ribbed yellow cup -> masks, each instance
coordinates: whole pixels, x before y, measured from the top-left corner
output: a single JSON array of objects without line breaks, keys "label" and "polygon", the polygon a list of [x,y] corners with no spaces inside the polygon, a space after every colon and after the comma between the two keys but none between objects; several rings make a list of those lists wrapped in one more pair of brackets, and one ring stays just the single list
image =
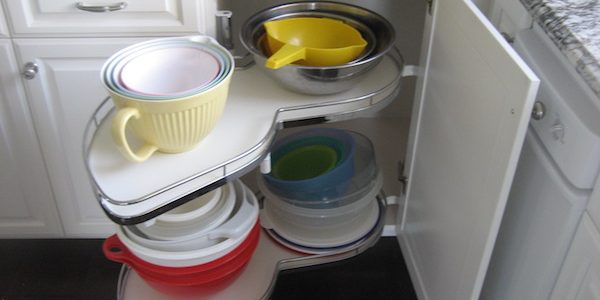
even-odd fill
[{"label": "ribbed yellow cup", "polygon": [[[113,118],[112,135],[117,146],[124,156],[130,160],[140,162],[146,160],[156,151],[171,153],[183,152],[191,149],[210,133],[223,113],[228,93],[232,71],[225,79],[207,91],[187,97],[167,100],[142,100],[127,97],[109,90],[117,111]],[[128,126],[136,136],[145,143],[136,151],[132,150],[124,132]]]},{"label": "ribbed yellow cup", "polygon": [[[116,108],[116,112],[112,121],[112,136],[117,147],[128,160],[139,162],[145,161],[156,151],[175,153],[186,151],[194,147],[212,131],[223,113],[228,95],[229,87],[234,68],[234,58],[228,50],[219,45],[217,41],[208,36],[191,36],[185,37],[164,38],[135,44],[116,53],[104,64],[101,73],[101,80],[109,93]],[[129,93],[122,94],[118,89],[113,89],[113,84],[107,80],[112,80],[112,74],[107,73],[116,71],[110,67],[116,61],[140,51],[154,47],[173,45],[181,46],[187,43],[200,43],[219,51],[226,62],[220,68],[227,67],[226,74],[222,74],[214,80],[219,80],[215,85],[195,94],[177,98],[162,98],[128,97]],[[133,151],[126,132],[129,128],[142,142],[142,145]],[[164,77],[169,74],[159,74]]]}]

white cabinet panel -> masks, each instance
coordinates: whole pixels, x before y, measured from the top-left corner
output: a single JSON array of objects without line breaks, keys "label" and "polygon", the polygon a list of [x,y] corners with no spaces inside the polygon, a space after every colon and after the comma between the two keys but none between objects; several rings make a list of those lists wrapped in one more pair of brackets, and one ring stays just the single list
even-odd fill
[{"label": "white cabinet panel", "polygon": [[8,37],[9,35],[8,31],[8,27],[6,24],[6,17],[3,10],[2,5],[0,5],[0,38]]},{"label": "white cabinet panel", "polygon": [[4,14],[2,5],[0,5],[0,38],[7,37],[9,36],[9,32],[6,21],[6,18]]},{"label": "white cabinet panel", "polygon": [[17,237],[45,237],[62,235],[62,230],[43,159],[36,136],[27,103],[19,77],[19,71],[15,63],[10,40],[0,40],[0,207],[0,238]]},{"label": "white cabinet panel", "polygon": [[584,215],[562,268],[551,297],[551,300],[600,300],[600,233],[586,213]]},{"label": "white cabinet panel", "polygon": [[[51,1],[41,0],[6,0],[6,6],[15,36],[38,36],[42,34],[60,36],[121,35],[136,35],[168,33],[207,33],[207,27],[204,21],[214,22],[214,17],[206,18],[205,14],[214,15],[214,1],[204,0],[129,0],[121,2],[117,1],[90,1],[56,0]],[[117,5],[121,3],[126,3],[125,7],[119,10],[103,12],[89,12],[78,8],[76,3],[83,3],[87,5]]]},{"label": "white cabinet panel", "polygon": [[424,49],[429,49],[419,87],[421,97],[416,99],[416,113],[411,131],[407,200],[400,235],[401,243],[419,299],[472,300],[478,299],[506,202],[539,81],[470,0],[434,1],[433,15],[427,22]]},{"label": "white cabinet panel", "polygon": [[141,40],[123,39],[33,39],[15,40],[16,50],[19,56],[21,66],[27,62],[35,62],[39,67],[39,71],[34,79],[25,81],[31,108],[33,112],[35,124],[49,171],[50,178],[55,194],[66,236],[105,236],[113,231],[113,225],[104,214],[96,200],[85,169],[82,156],[83,134],[85,125],[98,105],[107,95],[100,81],[100,69],[107,58],[118,50]]},{"label": "white cabinet panel", "polygon": [[587,210],[592,220],[595,224],[596,226],[600,228],[600,176],[597,180],[593,191],[588,204]]}]

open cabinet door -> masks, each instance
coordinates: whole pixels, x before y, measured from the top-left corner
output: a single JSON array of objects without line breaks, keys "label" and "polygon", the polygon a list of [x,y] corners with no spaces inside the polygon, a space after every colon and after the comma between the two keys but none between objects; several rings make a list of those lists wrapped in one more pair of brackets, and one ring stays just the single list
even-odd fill
[{"label": "open cabinet door", "polygon": [[424,54],[422,58],[422,72],[420,76],[409,145],[407,199],[398,235],[416,291],[420,299],[453,300],[478,299],[498,230],[516,166],[539,82],[537,78],[469,0],[434,0],[433,16],[428,16],[425,28]]}]

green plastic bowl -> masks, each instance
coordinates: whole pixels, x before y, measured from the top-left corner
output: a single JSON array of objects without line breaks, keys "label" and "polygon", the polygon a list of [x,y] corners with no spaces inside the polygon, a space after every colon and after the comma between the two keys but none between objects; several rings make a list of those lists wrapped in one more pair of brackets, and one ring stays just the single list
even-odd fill
[{"label": "green plastic bowl", "polygon": [[271,173],[263,175],[268,187],[275,193],[285,198],[306,201],[317,201],[323,199],[329,199],[338,197],[346,192],[348,185],[354,174],[354,141],[351,134],[342,130],[327,128],[315,128],[299,132],[286,137],[275,143],[271,157],[272,165]]},{"label": "green plastic bowl", "polygon": [[329,171],[335,167],[338,161],[338,155],[335,149],[326,145],[315,144],[298,148],[286,153],[276,161],[273,167],[272,174],[275,178],[286,180],[301,180],[313,178],[321,175]]}]

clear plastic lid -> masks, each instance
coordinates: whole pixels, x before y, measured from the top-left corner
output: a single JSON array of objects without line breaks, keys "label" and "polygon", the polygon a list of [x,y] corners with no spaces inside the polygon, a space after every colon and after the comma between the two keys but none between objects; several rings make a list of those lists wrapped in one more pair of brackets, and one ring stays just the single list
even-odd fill
[{"label": "clear plastic lid", "polygon": [[312,209],[325,209],[345,206],[353,203],[365,197],[374,187],[377,181],[378,169],[375,158],[372,144],[368,138],[358,133],[344,130],[327,128],[318,128],[302,131],[275,142],[273,149],[272,160],[273,165],[277,164],[277,159],[282,155],[278,150],[290,151],[294,149],[289,145],[305,145],[312,142],[323,143],[324,137],[335,140],[345,149],[338,149],[341,154],[336,164],[331,170],[312,178],[300,180],[285,180],[275,177],[273,173],[263,175],[259,182],[264,192],[272,194],[286,203],[294,206]]}]

